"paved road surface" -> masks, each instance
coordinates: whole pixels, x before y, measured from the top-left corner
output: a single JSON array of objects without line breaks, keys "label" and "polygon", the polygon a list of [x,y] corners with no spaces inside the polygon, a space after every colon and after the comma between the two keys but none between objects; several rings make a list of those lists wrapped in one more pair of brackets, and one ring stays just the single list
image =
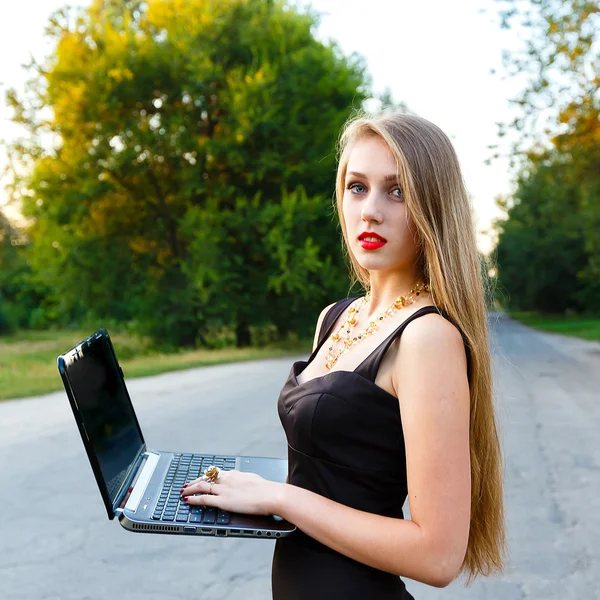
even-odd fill
[{"label": "paved road surface", "polygon": [[[128,600],[254,600],[270,598],[270,569],[273,541],[260,540],[212,539],[133,534],[108,521],[64,393],[56,393],[43,397],[0,403],[0,600],[99,600],[121,598]],[[490,319],[499,415],[506,458],[506,493],[511,557],[504,577],[481,581],[466,589],[459,582],[441,590],[406,581],[417,600],[457,599],[515,600],[523,598],[600,600],[600,345],[534,331],[495,313]],[[227,452],[285,457],[285,443],[274,404],[292,363],[292,358],[196,369],[128,382],[149,447],[160,449]]]}]

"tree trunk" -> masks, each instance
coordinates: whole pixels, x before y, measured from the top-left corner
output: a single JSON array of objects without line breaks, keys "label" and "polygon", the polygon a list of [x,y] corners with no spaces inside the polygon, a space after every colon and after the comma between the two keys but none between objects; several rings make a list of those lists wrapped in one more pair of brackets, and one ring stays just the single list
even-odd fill
[{"label": "tree trunk", "polygon": [[249,347],[251,344],[251,335],[249,327],[246,322],[240,322],[236,327],[236,347],[238,348]]}]

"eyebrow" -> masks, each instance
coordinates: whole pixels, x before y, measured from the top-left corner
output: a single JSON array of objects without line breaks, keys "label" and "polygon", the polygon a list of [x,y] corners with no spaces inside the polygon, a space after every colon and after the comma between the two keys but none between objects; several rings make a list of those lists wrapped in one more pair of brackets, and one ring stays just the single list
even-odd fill
[{"label": "eyebrow", "polygon": [[[347,178],[349,176],[360,177],[358,178],[368,179],[368,177],[364,174],[359,172],[351,171],[346,174]],[[392,175],[387,175],[384,177],[384,181],[392,181],[396,182],[399,180],[399,176],[396,174],[390,174]]]}]

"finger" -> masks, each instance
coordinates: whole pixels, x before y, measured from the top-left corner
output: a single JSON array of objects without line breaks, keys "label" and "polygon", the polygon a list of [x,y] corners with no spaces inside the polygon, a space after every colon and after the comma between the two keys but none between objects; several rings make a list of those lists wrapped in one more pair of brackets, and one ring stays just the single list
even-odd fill
[{"label": "finger", "polygon": [[207,481],[206,475],[205,477],[204,475],[192,481],[191,481],[185,485],[184,484],[184,488],[188,486],[199,482],[206,481]]},{"label": "finger", "polygon": [[209,482],[200,480],[195,483],[192,483],[183,487],[180,493],[183,496],[192,495],[197,493],[202,494],[206,494],[210,493],[211,489],[211,485]]},{"label": "finger", "polygon": [[186,496],[184,499],[185,503],[191,506],[195,506],[220,507],[220,501],[217,495],[205,494],[203,495],[198,495]]}]

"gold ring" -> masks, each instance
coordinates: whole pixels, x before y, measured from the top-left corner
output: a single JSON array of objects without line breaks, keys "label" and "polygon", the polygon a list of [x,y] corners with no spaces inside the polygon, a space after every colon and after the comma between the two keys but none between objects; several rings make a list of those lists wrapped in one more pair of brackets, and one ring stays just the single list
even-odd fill
[{"label": "gold ring", "polygon": [[219,478],[220,473],[220,469],[217,467],[213,465],[211,465],[205,470],[204,475],[208,481],[212,482],[212,483],[216,482]]}]

